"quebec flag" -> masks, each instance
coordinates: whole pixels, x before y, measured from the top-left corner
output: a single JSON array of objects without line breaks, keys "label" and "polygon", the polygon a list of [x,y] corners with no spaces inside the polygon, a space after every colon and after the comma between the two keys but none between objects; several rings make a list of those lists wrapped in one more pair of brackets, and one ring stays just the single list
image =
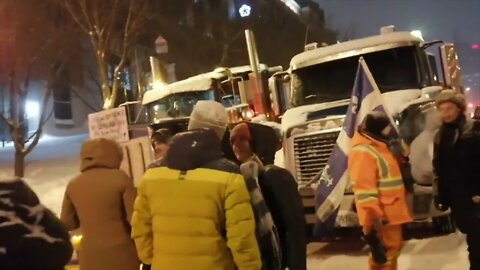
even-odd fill
[{"label": "quebec flag", "polygon": [[318,221],[316,225],[314,234],[317,236],[324,236],[334,227],[340,206],[344,196],[344,192],[348,183],[348,174],[347,170],[348,162],[348,156],[350,149],[350,141],[354,134],[366,115],[373,111],[383,111],[390,115],[383,105],[383,98],[364,59],[360,57],[355,81],[346,117],[342,128],[327,164],[319,176],[320,180],[315,192],[315,203],[316,214]]}]

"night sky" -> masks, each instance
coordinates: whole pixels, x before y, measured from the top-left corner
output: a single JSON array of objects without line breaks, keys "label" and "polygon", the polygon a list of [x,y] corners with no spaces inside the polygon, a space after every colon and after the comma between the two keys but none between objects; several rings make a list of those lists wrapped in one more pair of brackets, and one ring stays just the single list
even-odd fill
[{"label": "night sky", "polygon": [[[469,101],[474,104],[469,106],[480,105],[480,0],[315,0],[324,11],[328,27],[338,31],[340,40],[346,35],[350,38],[359,38],[379,34],[379,27],[389,25],[395,25],[397,31],[421,30],[423,37],[426,41],[437,40],[442,40],[455,43],[459,49],[460,61],[462,68],[462,75],[470,75],[463,77],[464,86],[469,90],[466,94]],[[479,45],[474,51],[471,46],[475,47]]]},{"label": "night sky", "polygon": [[421,30],[424,38],[428,40],[440,39],[459,42],[480,43],[480,0],[316,0],[324,11],[326,16],[326,20],[330,27],[341,32],[350,27],[355,34],[354,38],[367,36],[377,34],[378,30],[381,26],[393,24],[399,30],[409,31],[412,30]]}]

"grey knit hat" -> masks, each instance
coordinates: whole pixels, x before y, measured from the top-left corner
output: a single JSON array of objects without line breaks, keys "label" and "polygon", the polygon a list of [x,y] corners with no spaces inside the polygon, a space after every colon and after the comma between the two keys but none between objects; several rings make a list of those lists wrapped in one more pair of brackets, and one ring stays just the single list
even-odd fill
[{"label": "grey knit hat", "polygon": [[464,95],[454,90],[444,90],[439,94],[435,97],[435,104],[437,108],[442,104],[448,102],[455,104],[455,105],[463,111],[466,109],[466,104]]},{"label": "grey knit hat", "polygon": [[217,134],[220,139],[222,139],[226,131],[228,123],[228,115],[226,110],[222,104],[215,101],[209,100],[201,100],[196,103],[190,116],[188,130],[206,128],[213,130]]}]

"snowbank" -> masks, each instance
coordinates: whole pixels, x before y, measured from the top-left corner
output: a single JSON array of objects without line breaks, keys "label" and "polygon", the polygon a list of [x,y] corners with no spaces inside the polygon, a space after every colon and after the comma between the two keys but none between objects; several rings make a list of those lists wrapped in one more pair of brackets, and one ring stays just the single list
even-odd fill
[{"label": "snowbank", "polygon": [[[26,167],[25,180],[37,194],[43,204],[58,214],[60,213],[63,196],[67,183],[79,173],[80,163],[79,153],[82,143],[89,137],[85,134],[65,137],[43,136],[38,145],[26,159]],[[9,145],[0,149],[0,178],[8,178],[13,176],[13,145]]]}]

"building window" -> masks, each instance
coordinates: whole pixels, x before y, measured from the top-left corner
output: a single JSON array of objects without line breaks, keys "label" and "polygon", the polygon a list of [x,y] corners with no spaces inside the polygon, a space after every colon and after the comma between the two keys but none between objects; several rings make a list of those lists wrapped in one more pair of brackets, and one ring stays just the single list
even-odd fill
[{"label": "building window", "polygon": [[228,14],[229,20],[235,20],[237,16],[237,15],[236,11],[237,12],[235,4],[233,0],[228,0]]},{"label": "building window", "polygon": [[53,108],[54,116],[56,124],[65,125],[73,125],[73,118],[71,100],[71,92],[69,78],[67,70],[63,69],[60,74],[57,80],[53,86]]}]

